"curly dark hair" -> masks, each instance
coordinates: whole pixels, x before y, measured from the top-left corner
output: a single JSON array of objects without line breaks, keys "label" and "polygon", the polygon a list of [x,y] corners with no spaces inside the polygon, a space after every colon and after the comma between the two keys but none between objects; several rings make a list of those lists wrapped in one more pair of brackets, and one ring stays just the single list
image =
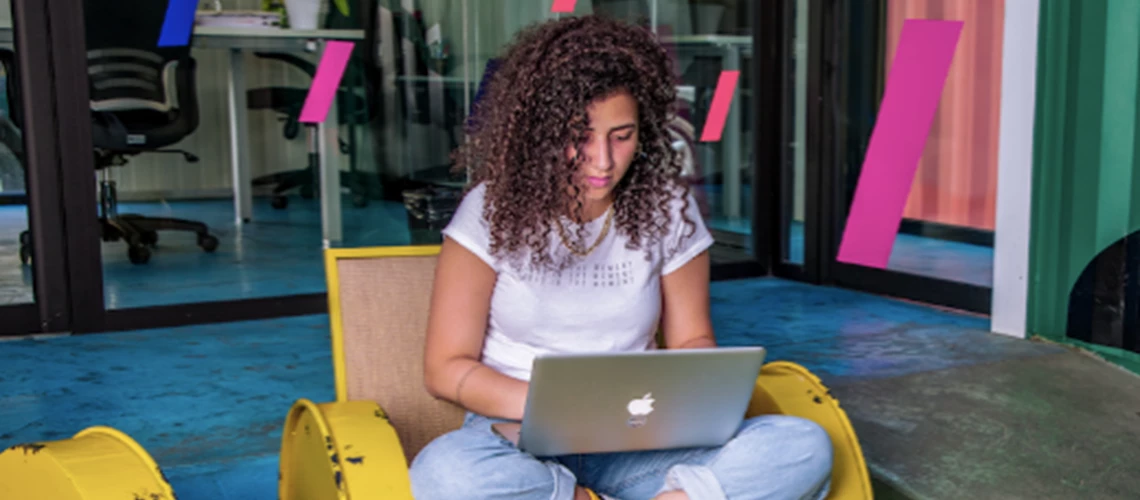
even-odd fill
[{"label": "curly dark hair", "polygon": [[[665,127],[676,112],[676,92],[672,59],[649,30],[596,15],[547,21],[523,29],[509,45],[479,104],[472,111],[473,124],[467,130],[467,141],[452,154],[457,170],[470,173],[470,188],[482,183],[486,185],[483,215],[490,223],[490,253],[517,261],[527,255],[534,267],[564,267],[568,262],[556,263],[547,249],[559,216],[568,215],[582,221],[578,187],[574,181],[580,164],[566,155],[567,148],[588,133],[588,104],[626,90],[638,103],[640,152],[614,190],[614,228],[628,237],[628,248],[647,252],[666,235],[672,222],[668,207],[679,195],[688,207],[687,184],[681,180],[682,157],[672,148]],[[577,239],[583,240],[583,228],[577,229]],[[567,207],[575,207],[572,214],[567,214]],[[694,224],[682,215],[689,227]]]}]

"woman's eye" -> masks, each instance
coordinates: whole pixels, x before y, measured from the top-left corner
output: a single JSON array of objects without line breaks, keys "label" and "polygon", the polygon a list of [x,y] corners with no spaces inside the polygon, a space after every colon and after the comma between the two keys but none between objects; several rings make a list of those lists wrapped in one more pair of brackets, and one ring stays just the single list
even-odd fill
[{"label": "woman's eye", "polygon": [[617,137],[617,140],[622,141],[627,141],[631,139],[634,133],[630,132],[622,136]]}]

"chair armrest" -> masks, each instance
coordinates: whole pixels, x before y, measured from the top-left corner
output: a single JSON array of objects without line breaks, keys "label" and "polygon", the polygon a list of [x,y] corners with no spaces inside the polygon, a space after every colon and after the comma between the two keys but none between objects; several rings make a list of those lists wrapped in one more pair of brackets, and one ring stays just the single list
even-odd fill
[{"label": "chair armrest", "polygon": [[791,362],[777,361],[764,365],[756,382],[753,395],[747,413],[749,417],[768,414],[790,415],[807,419],[817,423],[828,433],[833,445],[832,487],[829,498],[872,498],[871,479],[858,438],[845,411],[841,408],[838,401],[820,379],[802,366]]},{"label": "chair armrest", "polygon": [[407,461],[398,437],[386,414],[377,403],[369,401],[334,402],[317,404],[301,398],[293,406],[286,420],[282,440],[279,475],[279,500],[297,500],[313,498],[363,498],[412,499]]},{"label": "chair armrest", "polygon": [[199,110],[196,86],[196,60],[191,57],[187,57],[179,60],[175,70],[175,76],[179,118],[179,122],[184,122],[189,131],[183,135],[188,135],[199,126]]}]

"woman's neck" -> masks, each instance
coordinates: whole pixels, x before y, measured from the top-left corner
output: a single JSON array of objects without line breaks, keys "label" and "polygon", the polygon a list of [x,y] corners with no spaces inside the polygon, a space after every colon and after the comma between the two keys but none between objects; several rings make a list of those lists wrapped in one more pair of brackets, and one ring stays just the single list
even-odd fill
[{"label": "woman's neck", "polygon": [[603,200],[588,200],[583,203],[581,211],[581,220],[576,220],[578,218],[572,213],[571,218],[574,219],[579,223],[586,223],[594,221],[605,215],[612,205],[612,200],[607,199]]}]

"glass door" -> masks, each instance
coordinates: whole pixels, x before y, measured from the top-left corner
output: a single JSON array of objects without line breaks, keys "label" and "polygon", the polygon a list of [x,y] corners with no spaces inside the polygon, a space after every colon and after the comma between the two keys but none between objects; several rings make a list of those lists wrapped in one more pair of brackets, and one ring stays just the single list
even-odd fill
[{"label": "glass door", "polygon": [[[820,264],[826,280],[856,288],[979,312],[989,311],[992,281],[994,212],[996,195],[997,149],[1004,2],[944,2],[932,0],[885,0],[871,2],[839,1],[821,22],[849,27],[824,36],[838,36],[838,44],[821,41],[827,49],[821,57],[834,62],[835,72],[821,75],[825,102],[819,138],[827,152],[818,169],[823,203],[821,248],[826,256]],[[910,62],[943,58],[946,78],[939,94],[937,81],[925,86],[932,116],[922,117],[923,104],[913,97],[892,97],[890,78],[906,79]],[[900,162],[907,147],[921,155]],[[931,74],[933,70],[919,68],[921,74]],[[927,122],[929,133],[920,133]]]}]

